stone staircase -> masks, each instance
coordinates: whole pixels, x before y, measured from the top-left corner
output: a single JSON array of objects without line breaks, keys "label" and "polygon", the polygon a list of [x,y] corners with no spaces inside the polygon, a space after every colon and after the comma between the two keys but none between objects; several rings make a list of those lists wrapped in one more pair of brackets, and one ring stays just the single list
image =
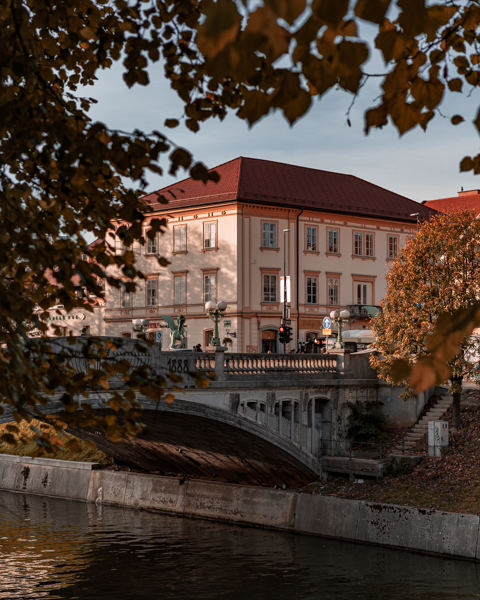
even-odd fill
[{"label": "stone staircase", "polygon": [[403,444],[401,443],[393,449],[393,453],[397,454],[401,454],[403,450],[406,452],[411,450],[428,432],[428,421],[440,420],[450,407],[453,401],[453,395],[443,395],[439,401],[432,407],[429,410],[409,431],[403,439]]}]

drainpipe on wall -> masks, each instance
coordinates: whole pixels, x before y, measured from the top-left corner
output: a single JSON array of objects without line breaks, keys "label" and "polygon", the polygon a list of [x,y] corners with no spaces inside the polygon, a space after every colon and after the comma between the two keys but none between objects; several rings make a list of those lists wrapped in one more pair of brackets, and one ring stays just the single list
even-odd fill
[{"label": "drainpipe on wall", "polygon": [[303,207],[297,215],[296,220],[296,244],[297,248],[296,257],[296,304],[297,316],[296,323],[297,345],[298,350],[300,341],[299,338],[299,218],[304,211]]}]

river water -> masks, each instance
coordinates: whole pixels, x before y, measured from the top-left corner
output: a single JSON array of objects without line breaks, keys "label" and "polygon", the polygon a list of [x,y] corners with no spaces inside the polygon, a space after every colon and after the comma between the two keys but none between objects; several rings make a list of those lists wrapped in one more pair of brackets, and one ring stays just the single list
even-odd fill
[{"label": "river water", "polygon": [[480,598],[480,566],[472,563],[346,543],[295,534],[276,532],[78,502],[0,492],[0,599],[47,599],[130,600],[252,600],[269,599],[327,600],[404,600],[419,599],[452,600]]}]

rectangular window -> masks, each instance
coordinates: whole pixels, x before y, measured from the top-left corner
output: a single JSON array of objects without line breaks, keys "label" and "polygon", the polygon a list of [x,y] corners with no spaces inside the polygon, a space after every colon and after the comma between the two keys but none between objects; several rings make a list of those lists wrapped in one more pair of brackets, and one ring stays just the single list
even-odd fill
[{"label": "rectangular window", "polygon": [[154,279],[147,280],[146,295],[146,302],[147,306],[157,306],[157,281],[158,280]]},{"label": "rectangular window", "polygon": [[398,236],[388,236],[388,253],[387,257],[390,259],[396,259],[398,256]]},{"label": "rectangular window", "polygon": [[277,276],[275,275],[263,274],[263,302],[277,302]]},{"label": "rectangular window", "polygon": [[328,305],[339,305],[339,280],[335,278],[328,278]]},{"label": "rectangular window", "polygon": [[204,274],[204,302],[212,301],[216,301],[216,274]]},{"label": "rectangular window", "polygon": [[365,256],[370,257],[374,257],[374,234],[370,233],[366,233],[365,236]]},{"label": "rectangular window", "polygon": [[318,304],[317,293],[317,277],[306,277],[306,304]]},{"label": "rectangular window", "polygon": [[367,304],[367,288],[368,290],[367,284],[363,283],[357,283],[356,286],[356,304],[365,305]]},{"label": "rectangular window", "polygon": [[174,226],[173,230],[174,240],[173,248],[174,248],[173,252],[186,252],[186,225],[182,225],[180,226]]},{"label": "rectangular window", "polygon": [[339,253],[339,231],[335,229],[328,229],[328,253],[332,253],[337,254]]},{"label": "rectangular window", "polygon": [[317,250],[317,227],[306,227],[306,250],[316,252]]},{"label": "rectangular window", "polygon": [[174,283],[174,305],[182,305],[186,303],[186,276],[176,276]]},{"label": "rectangular window", "polygon": [[131,308],[132,304],[131,297],[131,293],[126,291],[124,285],[122,285],[121,292],[121,307],[124,308]]},{"label": "rectangular window", "polygon": [[216,248],[216,222],[210,222],[208,223],[204,223],[204,249],[212,248]]},{"label": "rectangular window", "polygon": [[277,223],[270,223],[264,222],[262,225],[262,247],[269,248],[277,248]]},{"label": "rectangular window", "polygon": [[363,256],[363,234],[359,232],[354,232],[354,250],[353,254],[356,256]]},{"label": "rectangular window", "polygon": [[156,234],[153,240],[147,237],[147,254],[157,254],[158,249],[157,242],[157,236]]}]

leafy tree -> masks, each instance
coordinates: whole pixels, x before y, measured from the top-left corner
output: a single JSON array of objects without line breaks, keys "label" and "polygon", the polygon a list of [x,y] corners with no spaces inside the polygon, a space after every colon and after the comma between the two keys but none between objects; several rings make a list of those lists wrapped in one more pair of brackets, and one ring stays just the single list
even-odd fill
[{"label": "leafy tree", "polygon": [[[388,417],[383,413],[382,409],[383,403],[378,401],[367,401],[363,402],[348,402],[346,403],[350,410],[348,421],[347,437],[351,442],[365,444],[371,444],[374,446],[379,443],[385,441],[387,437],[384,430],[388,422]],[[369,450],[368,446],[362,447],[361,450]]]},{"label": "leafy tree", "polygon": [[[453,427],[461,427],[460,404],[463,377],[472,377],[477,366],[480,353],[480,338],[468,335],[479,318],[471,314],[480,296],[480,222],[473,211],[459,211],[437,215],[421,227],[417,235],[407,243],[387,275],[387,294],[382,302],[383,312],[377,315],[373,321],[375,336],[375,348],[381,353],[371,360],[382,377],[393,384],[402,381],[407,384],[404,397],[408,400],[415,392],[451,380],[453,396]],[[454,332],[445,336],[445,325]],[[435,352],[440,344],[442,349],[440,353]]]},{"label": "leafy tree", "polygon": [[[75,393],[87,395],[90,388],[108,384],[108,361],[92,362],[92,368],[85,376],[67,370],[65,357],[54,354],[44,339],[26,343],[29,328],[46,329],[41,314],[59,302],[68,310],[84,305],[78,289],[102,296],[99,280],[106,277],[110,285],[118,287],[126,280],[127,291],[134,291],[134,281],[143,277],[131,252],[116,253],[109,243],[85,250],[85,231],[102,238],[121,221],[116,233],[127,248],[136,240],[145,243],[144,233],[149,209],[141,200],[149,172],[162,173],[161,156],[173,175],[182,167],[193,177],[204,180],[218,178],[162,132],[123,132],[91,120],[88,113],[94,99],[79,97],[79,87],[94,84],[99,72],[122,60],[127,86],[149,84],[147,66],[163,58],[166,76],[184,103],[184,124],[195,132],[208,117],[223,118],[229,109],[252,124],[273,110],[280,110],[291,123],[306,113],[314,100],[335,86],[356,95],[368,78],[375,76],[381,90],[379,104],[366,112],[365,130],[384,126],[390,119],[401,135],[416,125],[426,128],[445,94],[461,92],[463,85],[478,86],[477,24],[480,20],[480,9],[474,0],[426,6],[422,0],[312,0],[267,0],[261,5],[231,0],[12,0],[0,10],[0,251],[2,258],[0,289],[0,402],[11,406],[17,420],[35,412],[46,396],[61,388],[74,425]],[[119,421],[99,419],[85,408],[81,422],[108,431],[134,435],[138,430],[134,389],[157,399],[162,394],[166,381],[147,369],[123,374],[130,391],[115,395],[110,406],[119,412]],[[383,74],[370,73],[363,67],[370,53],[378,51],[385,65]],[[374,48],[357,34],[360,22],[372,23],[378,30]],[[480,156],[463,159],[461,169],[480,172]],[[89,339],[84,352],[103,353],[96,341]],[[152,221],[149,236],[164,228],[165,220]],[[164,125],[173,129],[180,121],[171,117]],[[53,271],[59,287],[44,274]],[[463,120],[455,114],[452,123]],[[81,260],[85,252],[92,260]]]}]

